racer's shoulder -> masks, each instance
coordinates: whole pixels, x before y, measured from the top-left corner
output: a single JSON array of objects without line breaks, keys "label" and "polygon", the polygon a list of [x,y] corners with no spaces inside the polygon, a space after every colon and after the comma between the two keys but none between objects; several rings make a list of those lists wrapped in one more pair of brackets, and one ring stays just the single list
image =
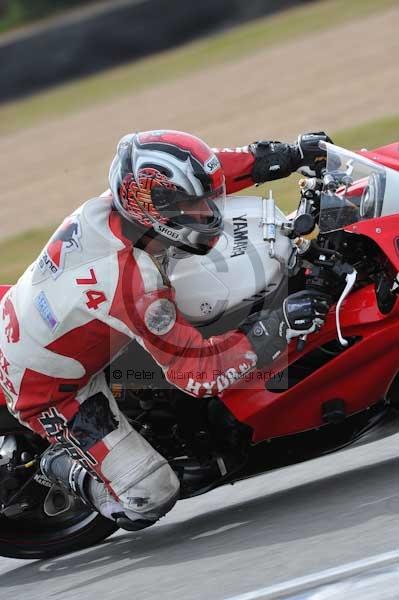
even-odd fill
[{"label": "racer's shoulder", "polygon": [[108,190],[101,195],[88,200],[75,210],[72,215],[80,219],[82,227],[88,234],[91,233],[104,238],[114,246],[114,249],[122,249],[126,244],[121,229],[120,218],[117,212],[113,208],[112,193]]},{"label": "racer's shoulder", "polygon": [[74,210],[71,217],[78,216],[89,225],[94,225],[102,222],[103,221],[108,221],[112,208],[112,196],[102,194],[102,195],[90,198]]}]

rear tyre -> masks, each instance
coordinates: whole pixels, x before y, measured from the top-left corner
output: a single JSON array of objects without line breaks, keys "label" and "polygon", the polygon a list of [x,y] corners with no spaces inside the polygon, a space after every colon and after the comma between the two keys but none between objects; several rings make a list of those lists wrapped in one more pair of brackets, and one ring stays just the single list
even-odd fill
[{"label": "rear tyre", "polygon": [[[0,517],[0,555],[5,557],[21,559],[43,559],[80,550],[101,542],[114,533],[118,528],[115,523],[93,512],[89,511],[84,507],[84,512],[74,513],[70,511],[58,517],[45,517],[32,521],[28,518],[9,519],[4,516]],[[80,507],[84,506],[79,501]]]},{"label": "rear tyre", "polygon": [[[86,505],[80,500],[65,493],[68,502],[53,513],[45,506],[50,487],[37,478],[37,460],[48,445],[43,440],[20,425],[8,412],[4,406],[0,408],[0,556],[21,559],[42,559],[79,550],[103,541],[118,529],[116,523],[103,517]],[[62,495],[61,502],[66,499]]]}]

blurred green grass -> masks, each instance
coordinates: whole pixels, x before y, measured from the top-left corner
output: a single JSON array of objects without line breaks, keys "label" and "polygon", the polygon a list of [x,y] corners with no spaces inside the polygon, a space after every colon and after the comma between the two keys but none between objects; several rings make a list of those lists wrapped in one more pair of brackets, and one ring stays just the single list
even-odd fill
[{"label": "blurred green grass", "polygon": [[27,267],[35,258],[56,227],[50,227],[27,231],[0,243],[0,284],[10,283],[14,283]]},{"label": "blurred green grass", "polygon": [[[0,243],[0,283],[13,283],[35,258],[54,230],[56,226],[28,231]],[[357,149],[364,147],[373,148],[399,140],[399,115],[373,121],[335,134],[333,138],[335,143],[348,148]],[[252,187],[244,193],[257,195],[272,187],[275,199],[280,208],[287,212],[292,210],[296,207],[298,200],[298,188],[297,184],[299,176],[295,174],[289,178],[259,187]]]},{"label": "blurred green grass", "polygon": [[219,63],[230,61],[276,44],[296,39],[318,31],[326,30],[343,23],[385,10],[397,4],[397,0],[321,0],[290,9],[269,17],[262,18],[230,30],[142,60],[129,63],[88,78],[66,84],[23,100],[2,105],[0,109],[0,134],[9,133],[18,129],[80,110],[85,107],[106,102],[115,97],[135,93],[146,88]]}]

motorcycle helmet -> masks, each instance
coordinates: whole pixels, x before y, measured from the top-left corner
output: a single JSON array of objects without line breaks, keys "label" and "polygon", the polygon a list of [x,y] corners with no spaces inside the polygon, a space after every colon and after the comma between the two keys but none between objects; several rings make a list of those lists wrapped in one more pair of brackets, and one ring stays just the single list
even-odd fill
[{"label": "motorcycle helmet", "polygon": [[166,247],[173,246],[191,254],[207,254],[218,240],[223,230],[223,211],[226,192],[224,173],[217,157],[207,144],[195,136],[187,133],[169,130],[141,132],[126,135],[119,142],[116,155],[111,165],[109,177],[114,205],[121,215],[145,234],[162,241]]}]

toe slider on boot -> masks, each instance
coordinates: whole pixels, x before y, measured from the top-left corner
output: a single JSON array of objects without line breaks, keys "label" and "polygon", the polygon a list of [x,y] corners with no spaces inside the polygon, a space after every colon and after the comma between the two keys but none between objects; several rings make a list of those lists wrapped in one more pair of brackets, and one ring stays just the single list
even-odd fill
[{"label": "toe slider on boot", "polygon": [[142,519],[132,520],[127,517],[122,511],[121,513],[115,513],[111,516],[115,519],[117,526],[127,531],[138,531],[146,528],[154,524],[156,521],[151,520],[147,519]]}]

